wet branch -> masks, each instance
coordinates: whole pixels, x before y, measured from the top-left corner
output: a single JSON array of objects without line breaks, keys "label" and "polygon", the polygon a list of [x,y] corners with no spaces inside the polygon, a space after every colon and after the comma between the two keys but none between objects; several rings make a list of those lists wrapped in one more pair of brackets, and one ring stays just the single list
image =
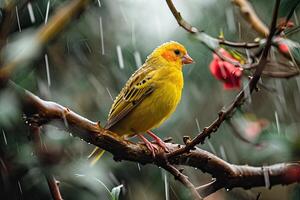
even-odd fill
[{"label": "wet branch", "polygon": [[[23,106],[23,110],[26,115],[29,122],[37,124],[40,126],[47,124],[53,125],[69,133],[101,148],[111,153],[116,161],[120,161],[124,160],[128,161],[137,162],[141,164],[153,164],[168,170],[172,175],[176,174],[175,178],[179,179],[185,185],[191,184],[187,180],[181,172],[174,169],[174,165],[188,166],[199,169],[204,172],[206,172],[216,179],[214,183],[198,188],[202,197],[204,197],[222,188],[231,189],[237,187],[248,189],[252,187],[265,186],[265,177],[267,172],[269,187],[279,184],[290,184],[300,181],[300,162],[284,163],[261,167],[255,167],[231,164],[208,152],[198,148],[197,147],[189,152],[171,157],[166,160],[166,155],[164,151],[158,147],[160,151],[154,159],[152,153],[142,144],[137,144],[123,139],[116,134],[107,130],[103,129],[99,122],[93,122],[77,114],[70,109],[53,102],[43,100],[31,93],[20,89],[18,93]],[[178,144],[166,143],[171,153],[183,148],[185,145]],[[192,185],[188,185],[191,190]]]}]

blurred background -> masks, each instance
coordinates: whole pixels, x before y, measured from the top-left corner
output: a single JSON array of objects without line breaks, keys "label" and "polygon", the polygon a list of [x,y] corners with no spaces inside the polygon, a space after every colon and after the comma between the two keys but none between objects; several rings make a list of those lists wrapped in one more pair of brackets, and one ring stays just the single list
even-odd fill
[{"label": "blurred background", "polygon": [[[182,100],[174,115],[158,129],[152,130],[162,138],[171,136],[176,143],[182,143],[182,135],[188,135],[192,137],[216,118],[219,110],[231,102],[239,90],[224,90],[222,83],[218,81],[210,74],[209,65],[212,59],[212,53],[204,46],[190,37],[188,33],[178,26],[165,1],[157,0],[97,0],[91,2],[87,9],[67,26],[62,33],[49,43],[29,66],[17,71],[12,78],[14,82],[45,99],[57,102],[90,119],[104,124],[113,100],[132,73],[144,62],[148,54],[160,44],[172,40],[182,43],[196,63],[184,68],[185,83]],[[1,169],[1,199],[29,199],[33,200],[52,199],[43,172],[51,172],[60,182],[60,188],[64,199],[87,200],[111,199],[110,192],[112,188],[122,185],[120,199],[136,200],[143,199],[148,200],[175,199],[182,200],[189,199],[189,192],[163,170],[151,165],[142,166],[131,162],[115,162],[110,153],[105,153],[102,159],[91,169],[86,158],[94,147],[79,139],[50,125],[42,128],[42,139],[46,147],[58,155],[52,158],[54,165],[41,165],[33,151],[33,146],[29,139],[29,131],[22,118],[22,113],[14,93],[7,89],[0,92],[0,161],[2,168],[15,173],[7,175]],[[232,119],[235,129],[225,123],[221,127],[207,142],[200,147],[234,164],[244,164],[260,166],[289,161],[299,160],[300,144],[300,102],[300,77],[288,79],[272,79],[264,77],[261,82],[265,86],[253,95],[236,113]],[[238,8],[228,0],[175,0],[174,3],[187,21],[215,38],[223,31],[225,39],[236,41],[252,41],[259,36],[242,17]],[[19,23],[11,24],[13,30],[8,42],[14,41],[14,38],[32,34],[33,30],[45,23],[47,17],[51,17],[57,9],[69,1],[57,0],[32,0],[22,8],[17,8]],[[276,186],[269,190],[264,187],[249,190],[237,189],[230,191],[221,190],[206,199],[253,200],[261,193],[259,200],[300,199],[300,188],[299,183],[287,186]],[[266,24],[270,23],[274,0],[252,0],[251,3],[259,16]],[[198,170],[186,168],[185,172],[196,186],[209,182],[212,178]],[[282,3],[280,11],[281,17],[287,16],[292,1],[287,0]],[[254,143],[263,144],[259,146],[241,140],[232,132],[236,132]],[[300,19],[297,15],[298,9],[291,19],[297,27]],[[288,37],[299,42],[299,34],[296,32]],[[6,1],[1,0],[0,7],[4,7]]]}]

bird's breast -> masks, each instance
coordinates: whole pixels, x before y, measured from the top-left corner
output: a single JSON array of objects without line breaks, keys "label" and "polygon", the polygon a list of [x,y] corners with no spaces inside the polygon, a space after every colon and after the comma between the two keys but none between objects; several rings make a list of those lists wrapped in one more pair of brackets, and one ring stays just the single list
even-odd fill
[{"label": "bird's breast", "polygon": [[165,79],[157,82],[157,89],[154,91],[153,96],[153,110],[154,108],[159,122],[157,123],[155,127],[159,126],[160,124],[170,117],[170,116],[175,110],[177,106],[180,101],[182,92],[183,84],[183,80],[182,71],[178,72],[174,71],[176,72],[171,72],[166,76],[169,76]]},{"label": "bird's breast", "polygon": [[[180,100],[183,86],[183,77],[181,71],[177,72],[172,71],[169,73],[159,74],[159,77],[154,77],[153,83],[155,88],[153,92],[148,96],[135,108],[120,122],[114,127],[115,131],[121,134],[131,135],[144,132],[151,129],[155,128],[162,124],[165,120],[169,118],[170,116],[175,110]],[[160,75],[165,75],[163,77]]]}]

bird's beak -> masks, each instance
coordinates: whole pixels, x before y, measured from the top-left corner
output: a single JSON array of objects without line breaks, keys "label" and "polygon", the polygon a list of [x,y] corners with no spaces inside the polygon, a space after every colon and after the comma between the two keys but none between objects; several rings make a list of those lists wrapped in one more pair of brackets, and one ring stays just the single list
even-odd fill
[{"label": "bird's beak", "polygon": [[182,63],[184,64],[188,64],[195,63],[193,59],[187,54],[185,54],[182,58]]}]

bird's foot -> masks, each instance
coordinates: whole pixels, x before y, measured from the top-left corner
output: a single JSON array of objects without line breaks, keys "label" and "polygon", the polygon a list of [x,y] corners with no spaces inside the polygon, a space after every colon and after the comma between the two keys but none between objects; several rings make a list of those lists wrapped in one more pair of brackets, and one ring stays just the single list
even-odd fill
[{"label": "bird's foot", "polygon": [[169,152],[169,150],[164,141],[154,134],[154,133],[149,130],[147,132],[155,141],[165,152]]},{"label": "bird's foot", "polygon": [[142,135],[138,134],[138,137],[144,142],[146,146],[152,154],[152,155],[155,159],[155,151],[159,152],[158,151],[158,150],[157,146],[153,144],[149,141]]}]

